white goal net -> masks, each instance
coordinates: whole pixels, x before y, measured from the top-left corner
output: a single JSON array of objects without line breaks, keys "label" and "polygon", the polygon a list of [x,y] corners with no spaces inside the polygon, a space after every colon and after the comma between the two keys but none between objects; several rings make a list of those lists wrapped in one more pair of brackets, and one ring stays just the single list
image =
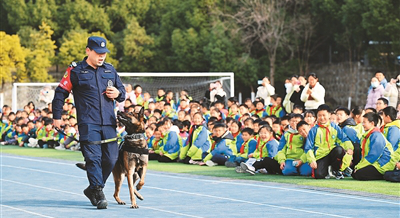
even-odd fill
[{"label": "white goal net", "polygon": [[[157,95],[157,92],[159,88],[174,92],[174,99],[178,98],[180,90],[187,90],[190,96],[195,100],[200,100],[204,98],[205,94],[209,87],[209,84],[218,81],[222,82],[224,91],[227,93],[227,97],[231,97],[234,96],[234,73],[230,72],[225,73],[205,72],[200,72],[196,73],[192,72],[176,73],[140,73],[120,72],[119,75],[124,84],[130,84],[133,86],[138,85],[142,86],[143,92],[149,92],[154,99]],[[15,111],[21,109],[31,100],[37,108],[42,108],[47,107],[47,103],[40,99],[41,91],[43,95],[43,90],[45,86],[50,86],[53,91],[58,85],[58,83],[14,83],[12,93],[12,110]]]}]

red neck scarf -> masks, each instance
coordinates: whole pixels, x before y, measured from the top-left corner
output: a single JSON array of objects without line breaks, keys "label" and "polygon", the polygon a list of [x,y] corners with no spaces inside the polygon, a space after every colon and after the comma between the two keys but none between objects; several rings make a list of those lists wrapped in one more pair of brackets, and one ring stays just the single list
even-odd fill
[{"label": "red neck scarf", "polygon": [[318,127],[322,128],[326,130],[326,139],[328,146],[328,147],[330,151],[330,147],[329,138],[330,138],[329,135],[330,137],[329,125],[327,126],[325,126],[319,123],[317,123]]},{"label": "red neck scarf", "polygon": [[371,134],[375,132],[379,132],[379,130],[377,127],[375,128],[368,133],[364,138],[362,142],[361,151],[362,149],[362,157],[364,157],[365,153],[365,145],[367,141]]}]

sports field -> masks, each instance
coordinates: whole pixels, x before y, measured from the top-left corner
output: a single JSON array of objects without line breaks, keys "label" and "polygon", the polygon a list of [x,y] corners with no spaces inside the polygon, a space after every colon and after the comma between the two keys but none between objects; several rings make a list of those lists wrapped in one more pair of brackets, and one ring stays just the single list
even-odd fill
[{"label": "sports field", "polygon": [[[112,197],[114,188],[112,178],[108,180],[105,193],[110,205],[107,210],[96,210],[81,192],[88,184],[85,172],[75,167],[75,161],[83,161],[80,152],[20,148],[12,146],[1,146],[1,217],[100,217],[129,216],[152,217],[239,217],[255,216],[262,217],[377,217],[377,214],[385,214],[384,217],[399,217],[400,209],[400,184],[391,183],[383,181],[363,182],[347,179],[338,181],[334,179],[326,180],[315,180],[310,178],[261,175],[252,176],[245,174],[237,174],[234,170],[223,167],[208,167],[190,166],[176,163],[162,164],[151,161],[149,165],[150,169],[144,188],[140,191],[145,199],[138,202],[139,210],[129,209],[128,205],[122,206],[117,204]],[[125,181],[120,197],[127,202],[129,198],[128,189]]]}]

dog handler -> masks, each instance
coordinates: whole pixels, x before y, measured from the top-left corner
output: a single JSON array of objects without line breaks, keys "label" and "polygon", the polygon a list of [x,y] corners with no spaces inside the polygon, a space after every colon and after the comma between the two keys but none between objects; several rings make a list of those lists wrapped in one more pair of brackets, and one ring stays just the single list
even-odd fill
[{"label": "dog handler", "polygon": [[87,175],[90,185],[84,190],[84,194],[89,198],[93,206],[97,206],[98,209],[106,209],[108,204],[102,190],[118,158],[118,148],[117,141],[100,144],[101,140],[116,138],[116,119],[114,111],[114,100],[121,102],[125,99],[125,89],[116,71],[112,65],[104,62],[109,51],[106,46],[106,41],[103,37],[92,36],[88,38],[86,50],[87,57],[77,64],[74,63],[68,67],[59,85],[56,89],[54,98],[52,103],[53,107],[54,126],[60,129],[61,121],[61,114],[64,101],[72,91],[77,112],[78,124],[80,136],[81,149],[86,163]]}]

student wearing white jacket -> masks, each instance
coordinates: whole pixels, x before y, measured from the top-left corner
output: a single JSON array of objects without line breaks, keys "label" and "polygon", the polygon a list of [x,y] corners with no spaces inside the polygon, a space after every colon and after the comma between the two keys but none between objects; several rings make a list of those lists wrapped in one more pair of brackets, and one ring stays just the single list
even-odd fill
[{"label": "student wearing white jacket", "polygon": [[264,105],[266,106],[270,105],[270,96],[274,95],[275,93],[275,88],[271,85],[269,80],[268,77],[264,77],[262,81],[262,86],[258,87],[257,89],[256,98],[260,97],[264,99]]},{"label": "student wearing white jacket", "polygon": [[305,104],[305,110],[316,110],[320,105],[325,104],[325,99],[324,101],[325,95],[325,90],[323,86],[318,82],[318,78],[316,74],[314,73],[310,73],[308,77],[308,83],[305,87],[301,95],[301,100],[306,103]]},{"label": "student wearing white jacket", "polygon": [[384,97],[387,97],[389,101],[389,106],[395,107],[396,109],[399,102],[400,94],[399,96],[400,90],[400,75],[398,75],[396,79],[391,79],[390,83],[387,84],[384,93]]}]

